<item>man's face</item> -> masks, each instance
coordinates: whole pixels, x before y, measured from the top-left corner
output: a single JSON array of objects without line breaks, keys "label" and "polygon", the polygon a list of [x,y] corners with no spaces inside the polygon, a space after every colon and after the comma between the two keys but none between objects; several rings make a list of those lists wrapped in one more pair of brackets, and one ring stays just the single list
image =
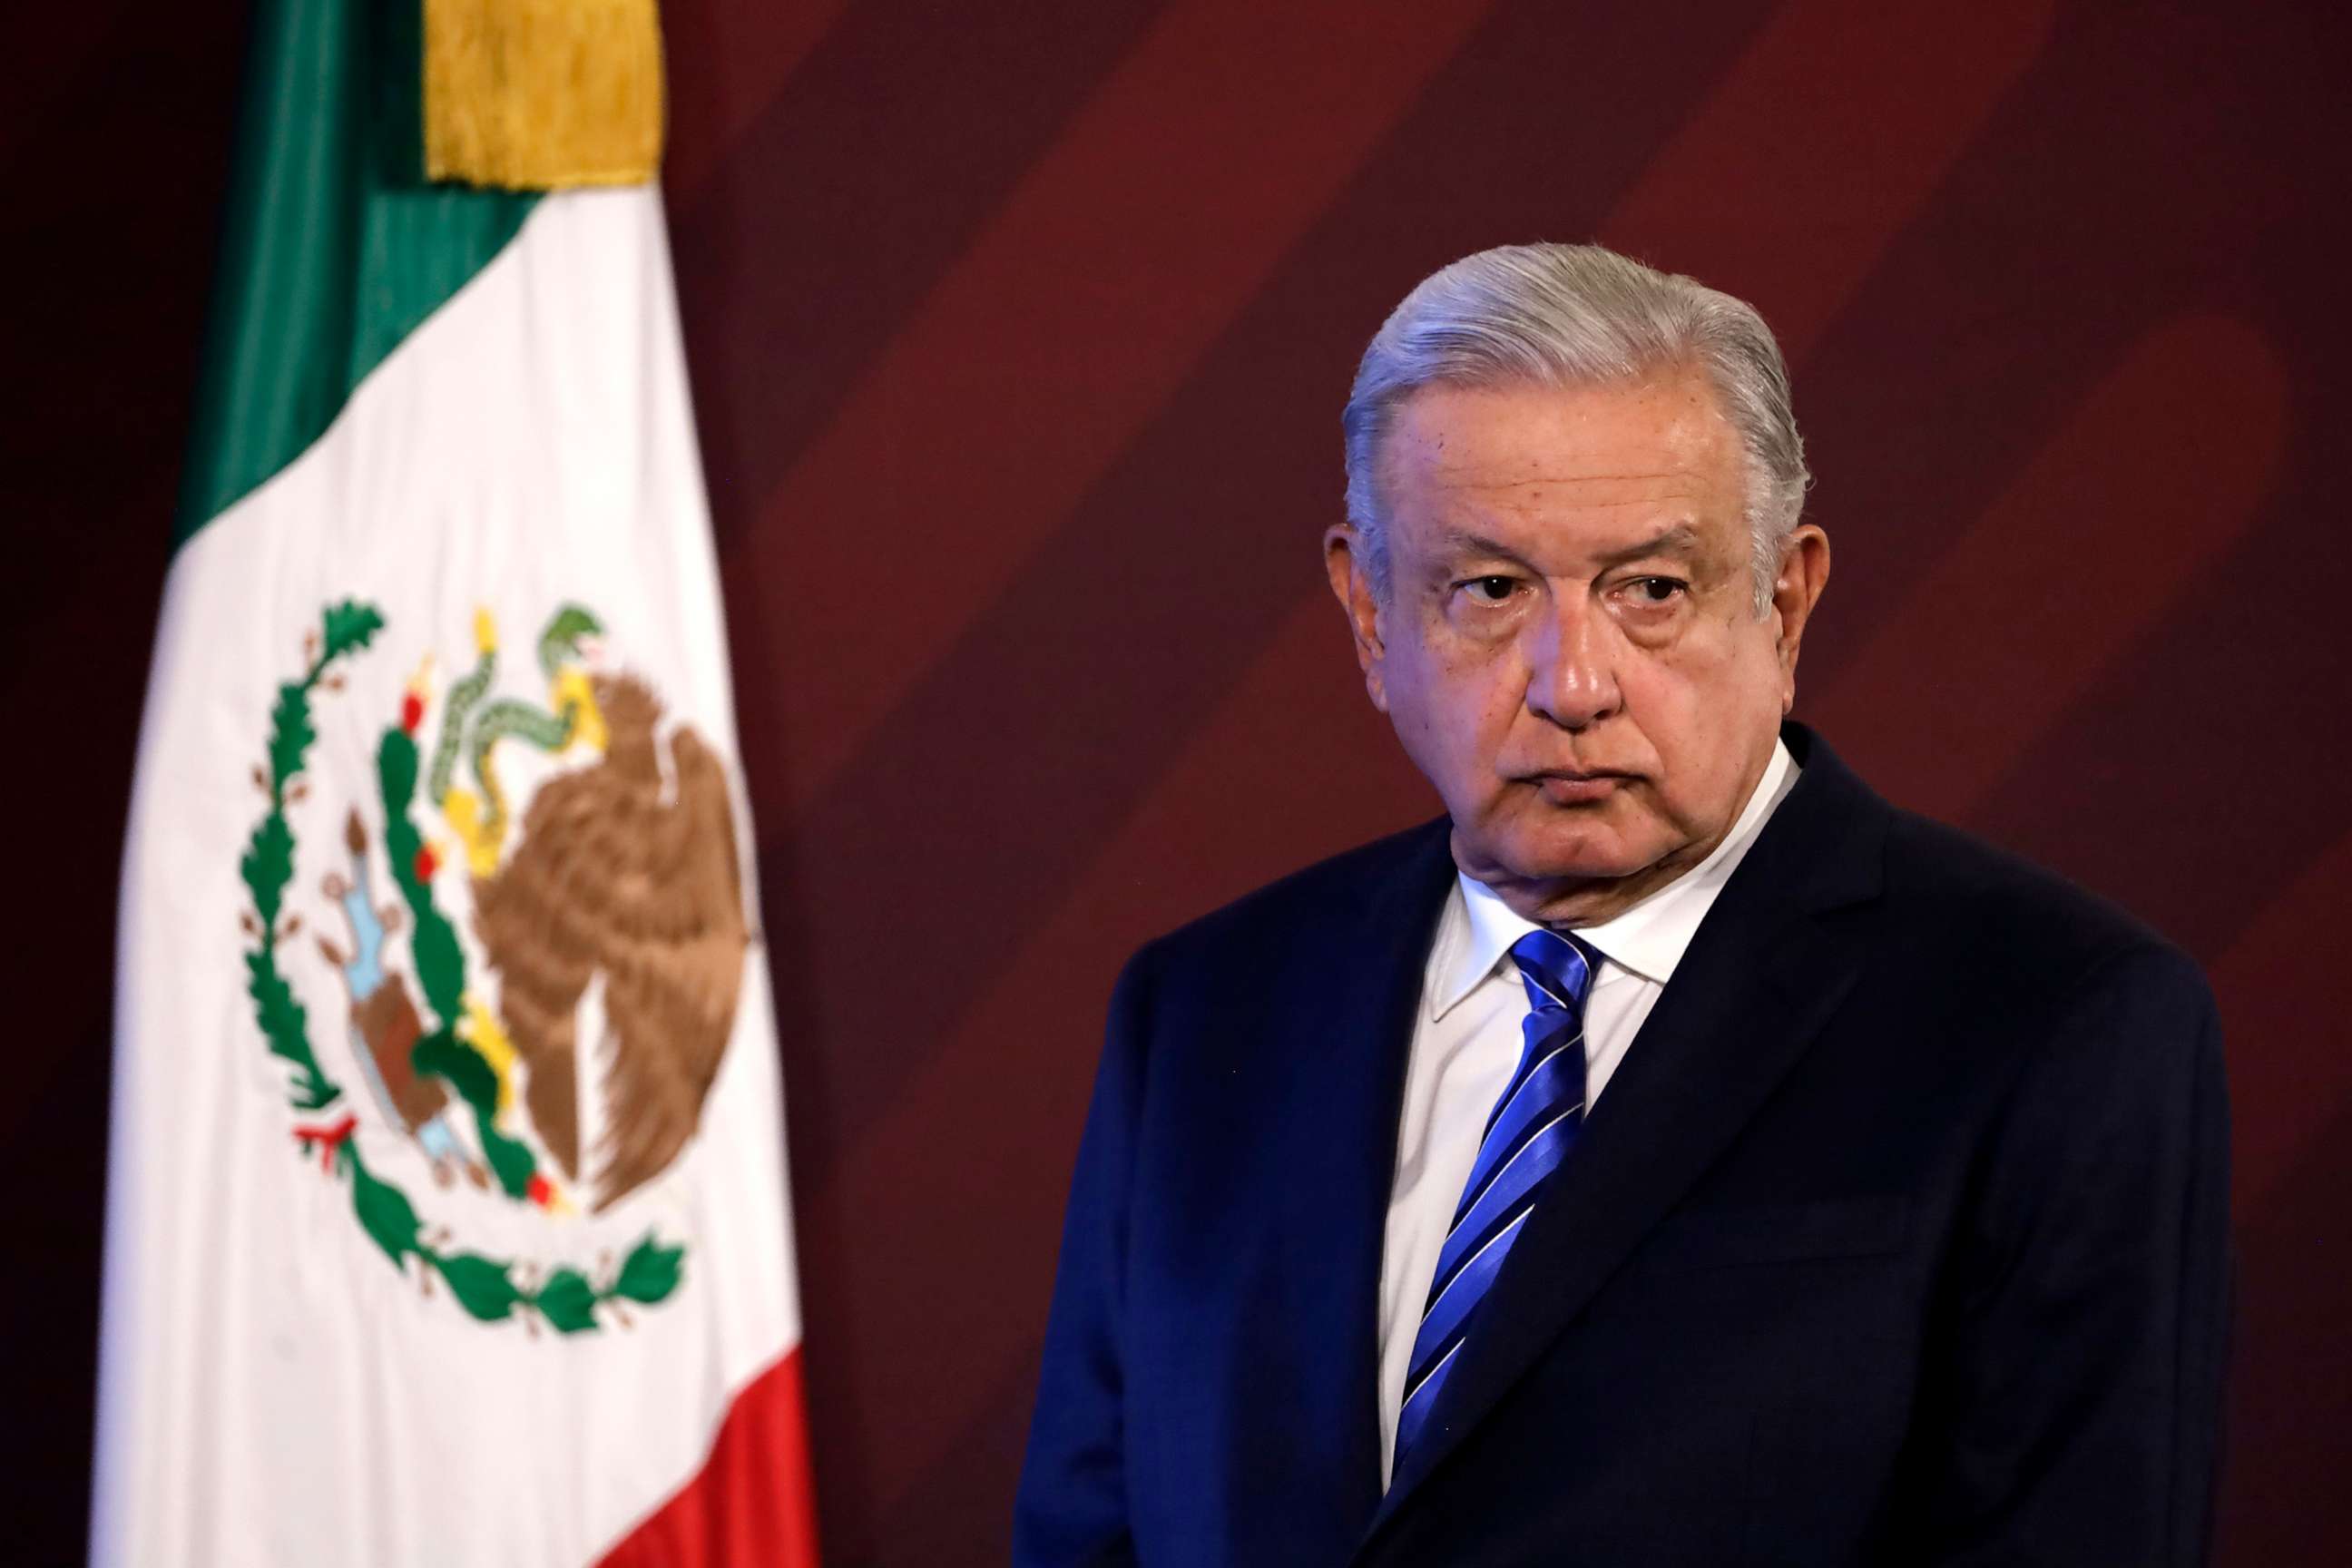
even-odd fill
[{"label": "man's face", "polygon": [[1452,815],[1455,861],[1530,918],[1570,924],[1603,921],[1697,863],[1722,839],[1760,778],[1792,695],[1800,635],[1828,573],[1828,542],[1818,528],[1801,527],[1782,554],[1770,610],[1756,615],[1742,448],[1706,380],[1694,370],[1595,387],[1423,388],[1399,408],[1381,458],[1391,582],[1385,600],[1371,588],[1360,538],[1342,525],[1325,538],[1332,585],[1349,610],[1369,690]]}]

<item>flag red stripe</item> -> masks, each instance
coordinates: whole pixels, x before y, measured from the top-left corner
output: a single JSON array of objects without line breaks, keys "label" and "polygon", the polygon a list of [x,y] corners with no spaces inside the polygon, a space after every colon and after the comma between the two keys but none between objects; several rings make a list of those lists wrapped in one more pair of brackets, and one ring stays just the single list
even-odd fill
[{"label": "flag red stripe", "polygon": [[815,1568],[818,1562],[814,1491],[805,1427],[800,1351],[796,1348],[744,1388],[730,1406],[703,1468],[601,1560],[598,1568],[714,1568],[725,1564],[757,1563],[776,1568]]}]

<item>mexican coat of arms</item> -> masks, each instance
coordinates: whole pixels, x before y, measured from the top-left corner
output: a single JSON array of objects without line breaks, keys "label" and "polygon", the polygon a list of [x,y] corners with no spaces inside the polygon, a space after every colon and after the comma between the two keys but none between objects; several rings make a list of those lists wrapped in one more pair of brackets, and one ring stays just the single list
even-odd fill
[{"label": "mexican coat of arms", "polygon": [[[343,700],[347,670],[386,629],[376,606],[349,600],[329,606],[304,642],[303,665],[279,685],[256,781],[268,803],[240,859],[248,994],[267,1048],[289,1065],[293,1142],[330,1177],[349,1181],[353,1217],[377,1247],[429,1289],[436,1280],[470,1318],[587,1333],[667,1299],[682,1280],[686,1247],[651,1229],[600,1258],[565,1258],[560,1224],[543,1257],[504,1256],[426,1216],[396,1167],[426,1173],[460,1211],[467,1193],[550,1216],[604,1215],[668,1170],[693,1138],[734,1027],[751,935],[727,768],[691,725],[670,718],[646,679],[603,666],[600,621],[584,606],[561,605],[538,631],[535,690],[503,689],[499,629],[488,611],[478,612],[471,662],[444,683],[428,652],[374,733],[372,787],[334,801],[308,770],[320,704]],[[341,1016],[315,1028],[289,968],[307,963],[331,969]],[[297,877],[299,832],[331,836],[314,889]],[[363,1087],[349,1093],[328,1063],[340,1058]]]}]

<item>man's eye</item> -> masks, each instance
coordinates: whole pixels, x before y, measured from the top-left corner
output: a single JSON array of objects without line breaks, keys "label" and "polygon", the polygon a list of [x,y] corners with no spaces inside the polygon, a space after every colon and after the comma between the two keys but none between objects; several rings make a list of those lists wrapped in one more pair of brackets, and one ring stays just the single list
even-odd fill
[{"label": "man's eye", "polygon": [[1649,605],[1664,605],[1687,591],[1687,584],[1680,580],[1665,577],[1645,577],[1635,580],[1629,585],[1637,603]]},{"label": "man's eye", "polygon": [[1486,575],[1467,580],[1459,586],[1475,602],[1491,605],[1502,603],[1510,596],[1516,585],[1513,578],[1504,575]]}]

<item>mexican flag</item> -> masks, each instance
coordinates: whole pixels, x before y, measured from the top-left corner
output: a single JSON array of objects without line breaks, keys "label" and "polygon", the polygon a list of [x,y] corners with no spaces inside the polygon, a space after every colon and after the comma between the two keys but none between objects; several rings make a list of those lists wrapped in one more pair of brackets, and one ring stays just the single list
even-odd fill
[{"label": "mexican flag", "polygon": [[132,1565],[814,1563],[776,1045],[719,602],[655,168],[663,89],[653,1],[260,0],[211,343],[153,660],[122,879],[93,1561]]}]

